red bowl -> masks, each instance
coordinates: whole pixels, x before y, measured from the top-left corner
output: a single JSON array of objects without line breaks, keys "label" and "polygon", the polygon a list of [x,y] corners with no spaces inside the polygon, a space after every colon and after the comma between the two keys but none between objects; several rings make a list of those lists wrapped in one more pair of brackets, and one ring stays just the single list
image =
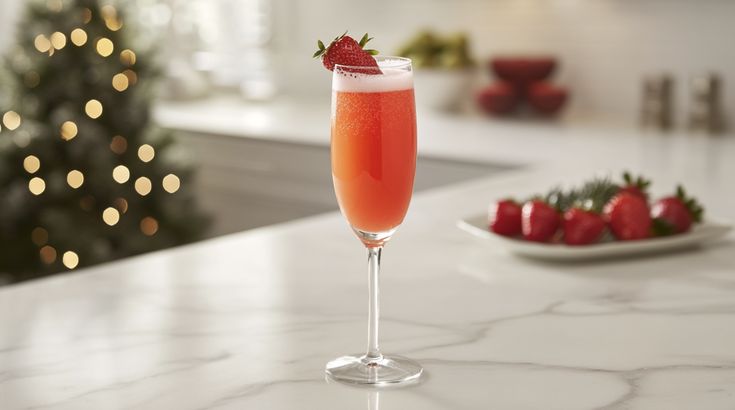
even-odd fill
[{"label": "red bowl", "polygon": [[488,86],[480,91],[476,96],[476,100],[481,109],[488,113],[496,115],[504,115],[514,111],[518,104],[519,100],[519,94],[516,87],[507,82],[498,82]]},{"label": "red bowl", "polygon": [[490,67],[497,77],[503,80],[511,82],[522,86],[526,86],[533,82],[541,81],[547,79],[553,72],[557,65],[555,57],[497,57],[490,60]]},{"label": "red bowl", "polygon": [[552,85],[546,82],[539,82],[529,85],[527,95],[529,104],[538,112],[545,115],[552,115],[558,112],[565,104],[569,97],[566,89]]}]

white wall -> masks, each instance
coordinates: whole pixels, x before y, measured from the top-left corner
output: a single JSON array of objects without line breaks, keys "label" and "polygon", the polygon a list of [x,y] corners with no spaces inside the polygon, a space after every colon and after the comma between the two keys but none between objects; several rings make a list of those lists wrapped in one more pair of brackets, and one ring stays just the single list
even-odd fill
[{"label": "white wall", "polygon": [[279,31],[289,41],[283,50],[291,71],[287,81],[292,91],[318,95],[328,89],[329,80],[317,64],[309,62],[317,38],[327,40],[349,28],[354,35],[362,35],[366,30],[376,38],[371,45],[385,54],[394,52],[398,44],[422,27],[430,27],[449,32],[464,30],[471,35],[476,56],[482,61],[495,54],[528,52],[552,53],[560,58],[562,64],[557,80],[572,89],[572,108],[574,112],[618,118],[632,123],[637,119],[641,77],[646,73],[669,71],[675,78],[677,115],[683,120],[688,99],[688,77],[708,71],[715,71],[724,77],[726,106],[731,122],[735,121],[735,1],[729,0],[407,0],[275,0],[289,4],[285,26]]}]

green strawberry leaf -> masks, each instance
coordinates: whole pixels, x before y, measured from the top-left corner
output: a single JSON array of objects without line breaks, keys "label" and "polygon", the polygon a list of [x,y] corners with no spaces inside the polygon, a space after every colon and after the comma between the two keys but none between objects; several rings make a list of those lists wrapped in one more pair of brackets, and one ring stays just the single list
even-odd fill
[{"label": "green strawberry leaf", "polygon": [[666,236],[674,234],[674,227],[670,224],[664,220],[660,218],[653,218],[652,222],[651,231],[654,236]]},{"label": "green strawberry leaf", "polygon": [[368,33],[365,33],[364,35],[359,42],[360,47],[364,47],[369,41],[373,39],[372,37],[369,37]]},{"label": "green strawberry leaf", "polygon": [[625,170],[623,174],[623,178],[624,182],[628,185],[632,185],[633,184],[633,180],[631,175],[629,171]]},{"label": "green strawberry leaf", "polygon": [[682,185],[677,185],[676,192],[676,196],[681,199],[684,200],[686,200],[686,194]]},{"label": "green strawberry leaf", "polygon": [[698,202],[694,197],[688,197],[682,185],[677,185],[676,192],[676,197],[680,199],[684,204],[689,211],[693,221],[696,223],[700,223],[702,220],[704,209]]}]

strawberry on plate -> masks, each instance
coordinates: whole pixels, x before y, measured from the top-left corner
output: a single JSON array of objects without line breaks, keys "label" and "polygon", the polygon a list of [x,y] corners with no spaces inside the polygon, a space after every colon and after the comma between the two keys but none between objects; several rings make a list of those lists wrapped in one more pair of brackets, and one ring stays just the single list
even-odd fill
[{"label": "strawberry on plate", "polygon": [[322,63],[328,70],[333,71],[336,64],[337,65],[347,66],[346,71],[368,74],[380,74],[381,72],[376,61],[372,56],[378,53],[376,50],[366,50],[362,48],[371,40],[367,33],[362,37],[359,43],[351,37],[346,32],[342,35],[337,37],[327,46],[320,40],[317,41],[318,49],[313,56],[314,58],[321,57]]},{"label": "strawberry on plate", "polygon": [[676,195],[663,198],[655,202],[651,210],[651,215],[655,221],[655,232],[660,235],[681,233],[689,231],[693,223],[701,222],[703,209],[694,198],[688,198],[682,186],[678,186]]},{"label": "strawberry on plate", "polygon": [[542,200],[536,199],[525,203],[522,208],[521,221],[523,237],[527,240],[537,242],[546,242],[550,241],[558,229],[560,222],[560,218],[556,209]]},{"label": "strawberry on plate", "polygon": [[521,207],[518,203],[511,199],[507,199],[495,202],[490,205],[488,213],[489,225],[490,230],[500,235],[507,236],[515,236],[521,234]]},{"label": "strawberry on plate", "polygon": [[616,195],[605,205],[603,215],[610,229],[615,237],[620,240],[632,240],[648,238],[650,234],[652,223],[648,205],[646,200],[637,195],[627,192],[623,192]]},{"label": "strawberry on plate", "polygon": [[606,225],[605,221],[599,213],[579,207],[573,207],[564,213],[563,218],[563,236],[564,242],[568,245],[585,245],[598,242],[604,232]]}]

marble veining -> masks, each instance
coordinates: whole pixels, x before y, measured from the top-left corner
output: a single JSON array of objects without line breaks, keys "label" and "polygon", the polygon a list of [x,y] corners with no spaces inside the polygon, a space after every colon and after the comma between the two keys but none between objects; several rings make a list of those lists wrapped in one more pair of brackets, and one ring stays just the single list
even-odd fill
[{"label": "marble veining", "polygon": [[454,227],[455,220],[480,211],[490,199],[509,194],[524,196],[559,182],[575,183],[581,172],[624,166],[649,171],[663,187],[684,180],[717,217],[735,220],[735,192],[728,188],[735,171],[733,142],[722,141],[707,149],[709,167],[702,167],[702,160],[675,162],[681,152],[673,148],[668,160],[632,155],[621,165],[603,155],[575,164],[554,163],[422,193],[415,198],[404,225],[384,252],[382,284],[382,349],[415,358],[425,366],[426,375],[420,384],[407,388],[378,390],[347,387],[324,380],[324,364],[335,356],[362,351],[366,335],[366,280],[363,251],[338,213],[327,214],[108,264],[70,274],[0,289],[0,409],[385,409],[542,409],[579,410],[735,409],[735,236],[705,248],[661,256],[571,264],[522,260],[466,235]]}]

